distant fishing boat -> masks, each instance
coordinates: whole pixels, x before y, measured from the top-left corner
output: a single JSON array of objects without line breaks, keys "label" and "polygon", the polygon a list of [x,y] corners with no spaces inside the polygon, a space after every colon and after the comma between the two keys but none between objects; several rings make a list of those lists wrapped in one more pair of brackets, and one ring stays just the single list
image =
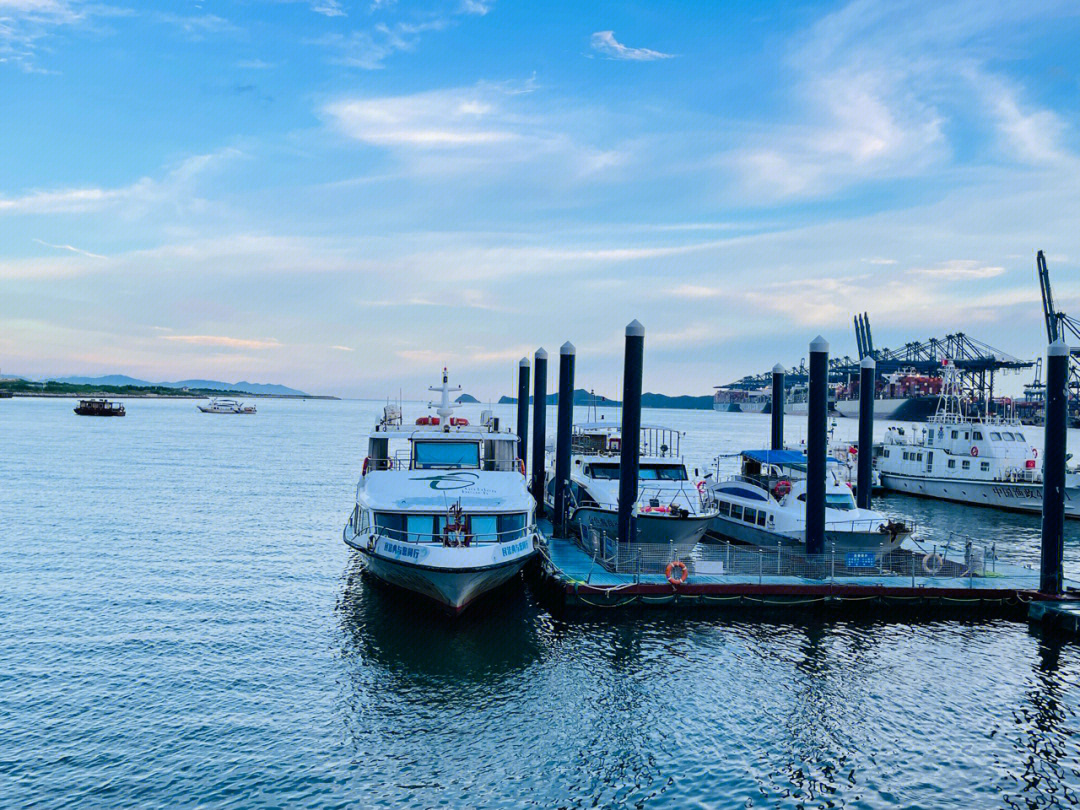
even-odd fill
[{"label": "distant fishing boat", "polygon": [[498,419],[486,411],[477,427],[452,414],[456,406],[449,401],[450,388],[445,368],[441,387],[429,389],[443,394],[435,416],[420,417],[411,425],[403,425],[400,407],[387,405],[369,440],[353,511],[343,533],[343,541],[363,555],[367,571],[387,583],[427,597],[452,614],[458,614],[477,598],[514,577],[535,553],[540,540],[535,523],[535,503],[526,489],[524,467],[517,454],[518,436],[499,429]]},{"label": "distant fishing boat", "polygon": [[74,410],[75,414],[87,416],[97,416],[120,417],[125,416],[126,412],[123,404],[111,402],[105,399],[89,399],[87,400],[81,400],[78,406]]}]

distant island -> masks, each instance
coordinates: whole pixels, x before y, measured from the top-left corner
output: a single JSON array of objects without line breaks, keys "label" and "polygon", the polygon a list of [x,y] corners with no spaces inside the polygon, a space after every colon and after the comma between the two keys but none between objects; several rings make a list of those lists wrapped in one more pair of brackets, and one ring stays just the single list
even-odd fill
[{"label": "distant island", "polygon": [[[655,393],[642,393],[642,406],[649,408],[688,409],[713,409],[713,399],[712,395],[695,396],[687,395],[671,396]],[[599,395],[595,395],[583,389],[575,389],[573,401],[575,406],[583,406],[594,405],[608,407],[616,407],[621,406],[621,402]],[[502,396],[497,403],[504,405],[517,403],[517,397]],[[558,405],[558,392],[547,395],[547,405]],[[534,398],[530,397],[529,401],[531,405]]]},{"label": "distant island", "polygon": [[102,395],[136,397],[187,397],[200,398],[216,396],[240,397],[245,396],[322,399],[336,399],[336,397],[312,395],[283,385],[252,383],[245,381],[234,383],[199,379],[155,383],[123,375],[108,375],[99,377],[84,377],[74,376],[38,381],[21,378],[0,378],[0,390],[16,395],[29,396],[80,396],[85,397]]},{"label": "distant island", "polygon": [[479,404],[480,400],[468,394],[463,394],[454,401],[459,404]]}]

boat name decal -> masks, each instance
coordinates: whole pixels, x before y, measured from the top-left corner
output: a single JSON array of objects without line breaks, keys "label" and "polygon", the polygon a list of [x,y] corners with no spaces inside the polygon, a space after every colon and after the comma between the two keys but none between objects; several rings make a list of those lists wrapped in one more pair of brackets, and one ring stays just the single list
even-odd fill
[{"label": "boat name decal", "polygon": [[438,475],[413,477],[411,480],[425,481],[430,481],[429,487],[435,490],[453,490],[466,488],[475,484],[480,476],[476,473],[466,472],[452,472]]},{"label": "boat name decal", "polygon": [[1034,487],[1022,487],[1024,488],[995,486],[991,488],[995,495],[1006,498],[1029,499],[1041,500],[1042,496],[1041,489]]},{"label": "boat name decal", "polygon": [[508,546],[504,546],[502,549],[502,554],[503,558],[517,554],[528,549],[529,544],[529,540],[522,540]]},{"label": "boat name decal", "polygon": [[382,544],[382,550],[387,554],[391,554],[398,557],[410,558],[419,561],[422,549],[398,543],[387,541]]}]

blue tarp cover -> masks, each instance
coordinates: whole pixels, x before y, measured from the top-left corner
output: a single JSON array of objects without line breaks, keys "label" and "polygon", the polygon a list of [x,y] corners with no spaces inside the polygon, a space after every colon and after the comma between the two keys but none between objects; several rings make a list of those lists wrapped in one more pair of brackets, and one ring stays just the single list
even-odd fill
[{"label": "blue tarp cover", "polygon": [[[741,455],[764,464],[789,465],[805,465],[809,462],[807,456],[803,451],[783,449],[785,450],[743,450]],[[840,463],[835,459],[830,457],[826,459],[828,463]]]}]

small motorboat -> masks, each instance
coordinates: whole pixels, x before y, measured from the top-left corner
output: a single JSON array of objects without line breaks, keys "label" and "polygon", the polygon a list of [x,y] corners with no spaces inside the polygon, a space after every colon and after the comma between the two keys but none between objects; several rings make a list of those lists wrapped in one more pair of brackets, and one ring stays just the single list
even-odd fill
[{"label": "small motorboat", "polygon": [[74,409],[75,414],[89,416],[116,416],[123,417],[126,413],[123,403],[114,402],[104,399],[88,399],[80,401],[79,406]]},{"label": "small motorboat", "polygon": [[233,399],[221,398],[211,398],[207,404],[199,404],[197,408],[204,413],[225,414],[256,414],[256,407],[253,405],[246,405]]}]

